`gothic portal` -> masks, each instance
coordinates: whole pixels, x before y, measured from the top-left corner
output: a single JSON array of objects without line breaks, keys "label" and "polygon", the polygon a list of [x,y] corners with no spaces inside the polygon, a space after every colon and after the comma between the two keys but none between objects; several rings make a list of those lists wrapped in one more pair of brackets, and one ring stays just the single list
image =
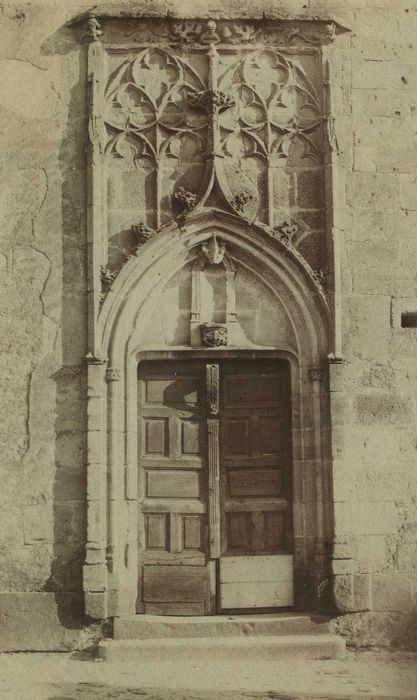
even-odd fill
[{"label": "gothic portal", "polygon": [[95,18],[88,19],[90,98],[89,191],[89,413],[88,536],[84,581],[87,613],[94,618],[136,613],[199,615],[226,611],[314,608],[330,595],[329,545],[333,537],[330,401],[331,369],[339,360],[337,247],[334,232],[332,189],[337,148],[332,128],[332,97],[329,87],[329,53],[338,25],[321,22],[131,19]]}]

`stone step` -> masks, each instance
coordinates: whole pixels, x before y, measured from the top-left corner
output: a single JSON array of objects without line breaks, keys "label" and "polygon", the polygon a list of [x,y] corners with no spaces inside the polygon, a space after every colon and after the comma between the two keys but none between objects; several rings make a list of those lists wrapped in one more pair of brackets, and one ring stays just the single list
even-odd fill
[{"label": "stone step", "polygon": [[324,634],[312,635],[298,634],[294,635],[241,637],[201,638],[129,639],[106,640],[99,643],[99,657],[105,661],[118,663],[129,662],[137,665],[150,663],[160,664],[164,662],[178,662],[190,664],[206,664],[211,662],[222,663],[226,658],[228,663],[235,662],[252,664],[258,659],[264,661],[274,661],[286,658],[315,659],[331,659],[343,657],[345,652],[345,641],[336,635]]},{"label": "stone step", "polygon": [[132,639],[191,638],[265,636],[304,634],[321,634],[329,632],[327,618],[320,616],[311,616],[301,613],[280,613],[276,614],[240,615],[233,616],[229,615],[194,617],[139,615],[114,619],[114,636],[115,640]]}]

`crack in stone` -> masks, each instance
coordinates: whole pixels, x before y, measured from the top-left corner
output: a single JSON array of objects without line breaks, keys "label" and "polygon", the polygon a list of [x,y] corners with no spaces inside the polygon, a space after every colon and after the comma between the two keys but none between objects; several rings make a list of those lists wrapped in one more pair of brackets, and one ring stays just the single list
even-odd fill
[{"label": "crack in stone", "polygon": [[39,70],[44,71],[44,72],[49,70],[49,68],[48,67],[44,68],[38,65],[32,61],[28,59],[24,59],[13,57],[6,57],[5,60],[9,61],[13,61],[22,63],[26,63]]},{"label": "crack in stone", "polygon": [[[57,89],[53,81],[49,81],[52,90],[56,95],[55,116],[57,115],[58,109],[59,104],[62,103],[62,98],[61,94]],[[47,178],[46,172],[43,167],[42,171],[43,169]]]},{"label": "crack in stone", "polygon": [[42,315],[49,319],[52,323],[58,323],[45,312],[45,302],[43,296],[52,273],[52,262],[48,255],[43,251],[37,248],[33,245],[30,247],[39,254],[46,258],[49,267],[47,275],[43,283],[42,288],[39,294],[39,299],[41,304],[42,310]]},{"label": "crack in stone", "polygon": [[30,427],[31,413],[31,395],[33,374],[36,367],[32,364],[32,366],[29,372],[28,376],[26,392],[26,407],[25,430],[25,437],[24,442],[23,451],[21,455],[22,462],[30,450],[31,446],[31,431]]},{"label": "crack in stone", "polygon": [[40,204],[37,212],[35,216],[38,216],[46,200],[49,190],[49,180],[47,172],[45,168],[40,166],[40,170],[44,173],[45,179],[45,190],[44,195]]}]

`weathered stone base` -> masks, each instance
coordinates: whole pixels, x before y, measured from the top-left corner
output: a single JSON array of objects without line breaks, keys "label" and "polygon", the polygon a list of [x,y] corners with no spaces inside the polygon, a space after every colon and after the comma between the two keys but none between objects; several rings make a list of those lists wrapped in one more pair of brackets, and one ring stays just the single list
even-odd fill
[{"label": "weathered stone base", "polygon": [[354,648],[394,646],[410,649],[417,649],[417,613],[379,612],[360,612],[343,615],[336,618],[329,625],[331,630],[345,637],[347,645]]},{"label": "weathered stone base", "polygon": [[[17,651],[75,651],[94,645],[110,634],[105,621],[90,624],[83,618],[82,594],[74,592],[51,593],[47,592],[0,593],[0,652]],[[344,636],[348,645],[357,648],[394,645],[417,650],[417,613],[388,613],[362,612],[341,615],[329,622],[327,630]]]},{"label": "weathered stone base", "polygon": [[17,592],[19,593],[0,593],[0,651],[67,651],[83,649],[95,643],[103,637],[102,630],[103,625],[99,622],[88,626],[82,619],[83,606],[81,593]]}]

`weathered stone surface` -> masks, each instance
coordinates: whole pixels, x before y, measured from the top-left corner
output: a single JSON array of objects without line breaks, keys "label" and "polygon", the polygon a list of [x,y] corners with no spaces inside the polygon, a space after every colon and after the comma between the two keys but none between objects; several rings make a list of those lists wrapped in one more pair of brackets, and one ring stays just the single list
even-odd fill
[{"label": "weathered stone surface", "polygon": [[367,395],[363,394],[357,396],[354,403],[357,419],[361,423],[366,425],[377,424],[398,424],[402,425],[413,420],[413,406],[409,397],[404,397],[393,394],[383,394]]},{"label": "weathered stone surface", "polygon": [[[387,361],[390,356],[389,350],[390,332],[390,298],[384,295],[372,294],[353,294],[344,297],[344,324],[343,328],[344,344],[344,350],[350,358],[357,358],[383,361]],[[369,276],[364,272],[365,277],[369,282]]]},{"label": "weathered stone surface", "polygon": [[399,522],[399,516],[396,504],[393,501],[389,502],[382,502],[380,498],[378,502],[369,501],[365,502],[358,502],[353,509],[353,521],[351,527],[354,532],[360,534],[375,535],[396,533]]},{"label": "weathered stone surface", "polygon": [[372,598],[374,611],[393,612],[409,612],[415,607],[416,599],[415,578],[408,577],[405,573],[372,574]]},{"label": "weathered stone surface", "polygon": [[398,177],[391,175],[380,175],[357,173],[350,173],[347,178],[347,203],[352,206],[357,206],[365,208],[376,208],[389,209],[398,205],[399,193],[399,186]]},{"label": "weathered stone surface", "polygon": [[404,613],[377,613],[364,611],[357,613],[353,613],[341,616],[334,621],[334,629],[348,638],[351,645],[357,648],[363,647],[399,645],[405,647],[415,647],[416,641],[416,614]]},{"label": "weathered stone surface", "polygon": [[82,617],[82,598],[80,593],[42,593],[27,592],[23,593],[0,593],[0,648],[1,652],[10,651],[58,651],[84,648],[90,646],[101,634],[100,625],[89,627],[85,626]]},{"label": "weathered stone surface", "polygon": [[372,601],[371,578],[370,574],[354,574],[353,585],[354,606],[356,611],[363,611],[372,610]]},{"label": "weathered stone surface", "polygon": [[[87,444],[87,378],[84,358],[87,351],[86,185],[87,99],[86,45],[79,42],[79,30],[65,23],[92,6],[84,0],[75,3],[1,3],[0,118],[2,132],[0,258],[3,285],[0,321],[0,369],[2,378],[1,433],[0,584],[2,595],[4,649],[75,649],[91,637],[82,630],[80,595],[86,536]],[[344,610],[371,611],[345,615],[336,625],[357,645],[416,640],[414,619],[417,528],[415,504],[417,490],[415,421],[417,330],[401,327],[401,313],[416,310],[417,206],[415,129],[417,70],[414,54],[417,23],[416,4],[407,0],[330,1],[296,0],[276,7],[267,2],[176,2],[155,3],[112,0],[104,5],[111,14],[138,13],[232,17],[316,17],[333,12],[354,29],[354,36],[342,33],[330,49],[331,84],[339,149],[338,188],[334,195],[341,233],[342,293],[340,318],[344,364],[334,371],[332,425],[334,523],[352,544],[352,560],[336,565],[336,596]],[[327,273],[333,261],[326,261],[322,236],[324,195],[320,173],[308,158],[302,158],[299,174],[289,175],[280,158],[275,168],[274,216],[286,219],[292,206],[297,222],[311,228],[300,249]],[[281,346],[292,326],[282,311],[275,313],[270,297],[280,296],[282,289],[267,292],[263,282],[250,288],[244,280],[239,311],[247,334],[269,346]],[[132,167],[131,171],[114,170],[109,189],[111,236],[131,226],[145,209],[137,192],[151,176]],[[162,323],[150,313],[148,341],[184,342],[189,315],[189,288],[174,281],[164,296]],[[90,408],[97,432],[91,437],[88,497],[95,499],[90,508],[90,535],[98,544],[102,536],[100,503],[107,485],[105,464],[96,459],[105,452],[100,422],[105,416],[98,406]],[[101,590],[105,570],[87,575],[89,608],[97,618],[108,614]],[[306,465],[302,488],[314,492],[314,470]],[[258,188],[260,160],[247,170]],[[181,311],[177,319],[169,310],[174,301]],[[58,603],[55,594],[38,591],[61,591],[63,603]],[[311,506],[306,522],[317,521]],[[119,488],[124,488],[122,464]],[[122,516],[119,527],[129,529]]]}]

